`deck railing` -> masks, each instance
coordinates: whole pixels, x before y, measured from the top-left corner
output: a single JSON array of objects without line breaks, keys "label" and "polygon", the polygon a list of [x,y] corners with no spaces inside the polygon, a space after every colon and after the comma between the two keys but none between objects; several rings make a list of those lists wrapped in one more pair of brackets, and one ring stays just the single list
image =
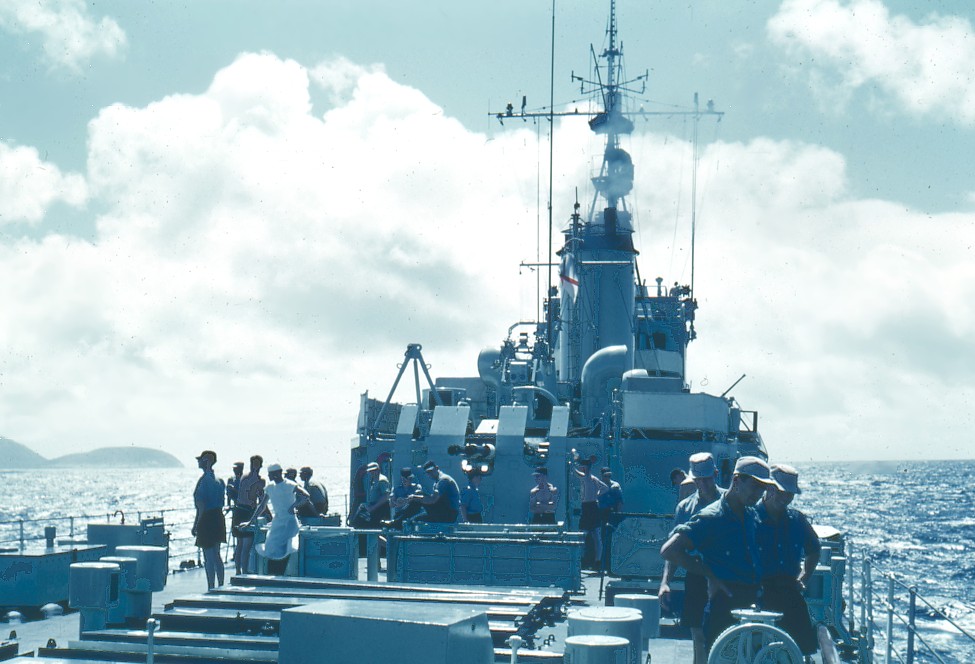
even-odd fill
[{"label": "deck railing", "polygon": [[[191,533],[196,511],[192,508],[166,508],[134,512],[135,521],[132,512],[125,513],[120,510],[110,513],[71,515],[0,521],[0,549],[22,549],[34,543],[45,541],[45,528],[53,525],[57,530],[57,540],[83,540],[87,535],[87,524],[92,523],[141,523],[142,519],[161,517],[169,537],[169,559],[171,568],[180,569],[188,561],[193,561],[197,564],[201,564],[201,554]],[[228,545],[224,548],[225,560],[230,561],[232,554],[228,515]],[[338,496],[343,503],[348,511],[348,496]]]},{"label": "deck railing", "polygon": [[[22,549],[36,542],[45,542],[45,528],[52,525],[57,529],[57,539],[62,541],[66,540],[85,540],[88,523],[123,523],[125,518],[131,519],[132,514],[118,510],[112,513],[96,514],[86,514],[0,521],[0,549]],[[161,517],[169,536],[170,559],[171,563],[199,555],[191,532],[196,511],[191,508],[171,508],[157,510],[139,511],[135,513],[135,520],[128,523],[138,524],[145,518]]]},{"label": "deck railing", "polygon": [[[935,662],[949,664],[969,661],[975,651],[975,634],[966,629],[919,593],[916,585],[906,582],[903,577],[879,567],[866,557],[861,562],[859,580],[854,579],[856,567],[850,564],[850,578],[846,580],[849,594],[846,616],[850,634],[855,632],[856,614],[859,613],[859,631],[873,656],[866,661],[873,661],[879,664]],[[959,636],[958,642],[967,646],[967,652],[946,658],[946,647],[939,648],[930,641],[936,635],[943,635],[947,632]],[[925,617],[933,619],[933,623],[919,625],[917,621],[919,610],[923,610]],[[875,618],[875,610],[884,616],[882,625]],[[882,648],[876,648],[876,640],[882,641]],[[852,546],[848,555],[852,558]]]}]

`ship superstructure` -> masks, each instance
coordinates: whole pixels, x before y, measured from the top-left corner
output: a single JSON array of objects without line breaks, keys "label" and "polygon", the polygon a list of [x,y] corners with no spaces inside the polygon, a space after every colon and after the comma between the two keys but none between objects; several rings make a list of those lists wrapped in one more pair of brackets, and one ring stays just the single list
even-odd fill
[{"label": "ship superstructure", "polygon": [[[710,451],[717,461],[721,484],[727,485],[736,459],[745,454],[766,455],[758,427],[757,411],[744,411],[732,397],[691,391],[686,374],[686,353],[695,333],[696,300],[691,285],[665,286],[662,277],[649,286],[641,277],[628,198],[633,187],[635,167],[623,141],[634,130],[633,116],[649,114],[624,108],[629,95],[643,93],[648,74],[625,81],[613,2],[607,32],[607,47],[594,57],[593,77],[572,77],[595,101],[590,112],[517,112],[510,103],[498,119],[585,117],[592,131],[605,140],[600,168],[592,178],[594,196],[587,210],[576,200],[561,232],[562,245],[548,265],[558,268],[559,286],[548,289],[541,320],[512,324],[500,347],[483,349],[477,359],[478,376],[430,378],[419,343],[409,345],[392,389],[384,402],[362,395],[357,435],[352,448],[350,484],[353,510],[365,494],[365,464],[376,460],[392,478],[403,465],[417,468],[430,459],[455,478],[474,467],[481,470],[486,523],[525,523],[533,469],[545,465],[551,481],[569,497],[558,506],[557,518],[571,527],[578,522],[579,502],[571,463],[580,458],[591,458],[596,468],[607,465],[624,488],[625,514],[613,539],[611,568],[616,575],[648,577],[659,571],[658,544],[669,528],[678,495],[670,480],[671,469],[686,467],[689,454]],[[395,405],[391,398],[408,367],[413,366],[416,403]],[[686,112],[695,120],[720,115],[711,105]]]}]

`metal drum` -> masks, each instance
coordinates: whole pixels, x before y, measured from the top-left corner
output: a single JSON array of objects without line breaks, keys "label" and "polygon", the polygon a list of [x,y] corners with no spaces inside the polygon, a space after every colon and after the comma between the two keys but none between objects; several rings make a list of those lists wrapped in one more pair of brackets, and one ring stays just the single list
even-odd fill
[{"label": "metal drum", "polygon": [[643,621],[642,625],[641,646],[645,652],[648,648],[648,639],[659,638],[660,604],[657,595],[641,594],[621,594],[614,597],[614,604],[618,606],[639,609],[642,615]]},{"label": "metal drum", "polygon": [[583,608],[568,612],[568,636],[594,635],[607,636],[615,636],[624,638],[630,643],[628,656],[625,661],[630,664],[639,664],[642,650],[640,643],[643,619],[639,610],[632,608],[616,606],[604,606]]},{"label": "metal drum", "polygon": [[104,562],[71,563],[69,570],[69,606],[80,610],[79,632],[101,629],[105,628],[110,610],[118,606],[120,586],[120,569],[117,564]]},{"label": "metal drum", "polygon": [[130,595],[136,588],[136,577],[138,558],[123,556],[105,556],[100,559],[101,562],[117,564],[120,569],[120,592],[118,605],[109,609],[108,616],[108,624],[124,624],[129,613]]},{"label": "metal drum", "polygon": [[137,589],[146,591],[159,592],[165,588],[168,571],[168,550],[162,547],[141,545],[125,545],[116,547],[115,556],[132,557],[138,560],[136,575],[137,580],[136,585]]},{"label": "metal drum", "polygon": [[563,660],[564,664],[623,664],[629,661],[630,651],[629,641],[623,637],[600,635],[581,635],[566,638]]},{"label": "metal drum", "polygon": [[116,546],[116,556],[136,558],[137,562],[135,576],[135,585],[127,590],[127,598],[126,619],[144,620],[150,616],[151,612],[152,593],[162,591],[165,587],[168,570],[168,552],[165,548],[153,546],[132,545]]}]

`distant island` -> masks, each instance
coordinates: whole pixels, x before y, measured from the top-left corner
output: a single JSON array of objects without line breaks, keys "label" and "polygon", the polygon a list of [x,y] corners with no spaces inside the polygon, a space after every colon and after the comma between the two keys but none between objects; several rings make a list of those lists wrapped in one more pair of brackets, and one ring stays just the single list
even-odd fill
[{"label": "distant island", "polygon": [[0,437],[0,458],[3,462],[0,466],[5,469],[83,468],[87,467],[110,468],[179,468],[184,466],[175,456],[161,450],[139,447],[110,447],[100,448],[86,452],[69,454],[52,459],[47,459],[24,445],[10,439]]}]

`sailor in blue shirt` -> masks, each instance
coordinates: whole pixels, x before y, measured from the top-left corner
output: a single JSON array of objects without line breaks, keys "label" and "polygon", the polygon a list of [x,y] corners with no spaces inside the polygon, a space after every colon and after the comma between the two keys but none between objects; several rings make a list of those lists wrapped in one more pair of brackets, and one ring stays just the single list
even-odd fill
[{"label": "sailor in blue shirt", "polygon": [[213,467],[218,457],[214,451],[206,450],[197,457],[198,466],[203,472],[195,487],[193,495],[196,513],[191,532],[196,539],[196,546],[202,549],[208,588],[212,590],[216,585],[224,585],[224,567],[219,553],[220,545],[226,542],[226,527],[222,509],[226,494],[225,483],[216,477]]},{"label": "sailor in blue shirt", "polygon": [[467,473],[468,479],[468,485],[460,494],[460,500],[459,507],[463,521],[469,523],[483,523],[483,505],[479,491],[482,475],[477,469],[473,469]]},{"label": "sailor in blue shirt", "polygon": [[460,500],[460,494],[458,486],[452,477],[441,471],[435,462],[429,461],[422,467],[430,479],[435,482],[432,494],[424,496],[410,495],[409,500],[421,503],[426,513],[415,518],[420,521],[443,523],[455,523],[459,514]]},{"label": "sailor in blue shirt", "polygon": [[809,656],[817,652],[818,644],[803,594],[805,584],[815,571],[820,556],[821,542],[805,515],[789,506],[800,491],[798,484],[798,471],[785,463],[771,466],[770,475],[776,486],[769,488],[757,509],[759,524],[756,534],[761,565],[762,607],[767,610],[781,612],[783,616],[780,625],[797,643],[804,655]]},{"label": "sailor in blue shirt", "polygon": [[[696,491],[679,502],[675,510],[674,523],[675,527],[687,523],[692,517],[724,495],[725,490],[716,485],[717,472],[712,453],[700,452],[689,456],[689,476],[696,487]],[[684,599],[680,618],[681,624],[690,631],[694,647],[694,664],[705,664],[707,660],[703,627],[703,621],[708,598],[708,585],[705,576],[687,571],[684,582]],[[662,607],[668,608],[670,593],[670,581],[675,568],[669,561],[665,561],[663,573],[658,593]]]},{"label": "sailor in blue shirt", "polygon": [[[730,488],[726,494],[703,509],[686,523],[678,526],[661,550],[662,557],[673,565],[684,567],[690,573],[700,574],[707,578],[709,600],[703,623],[706,644],[709,649],[721,631],[736,623],[730,610],[749,607],[756,600],[759,580],[758,556],[755,534],[759,520],[754,506],[771,483],[768,465],[761,459],[749,456],[738,459]],[[700,557],[691,554],[696,550]]]}]

